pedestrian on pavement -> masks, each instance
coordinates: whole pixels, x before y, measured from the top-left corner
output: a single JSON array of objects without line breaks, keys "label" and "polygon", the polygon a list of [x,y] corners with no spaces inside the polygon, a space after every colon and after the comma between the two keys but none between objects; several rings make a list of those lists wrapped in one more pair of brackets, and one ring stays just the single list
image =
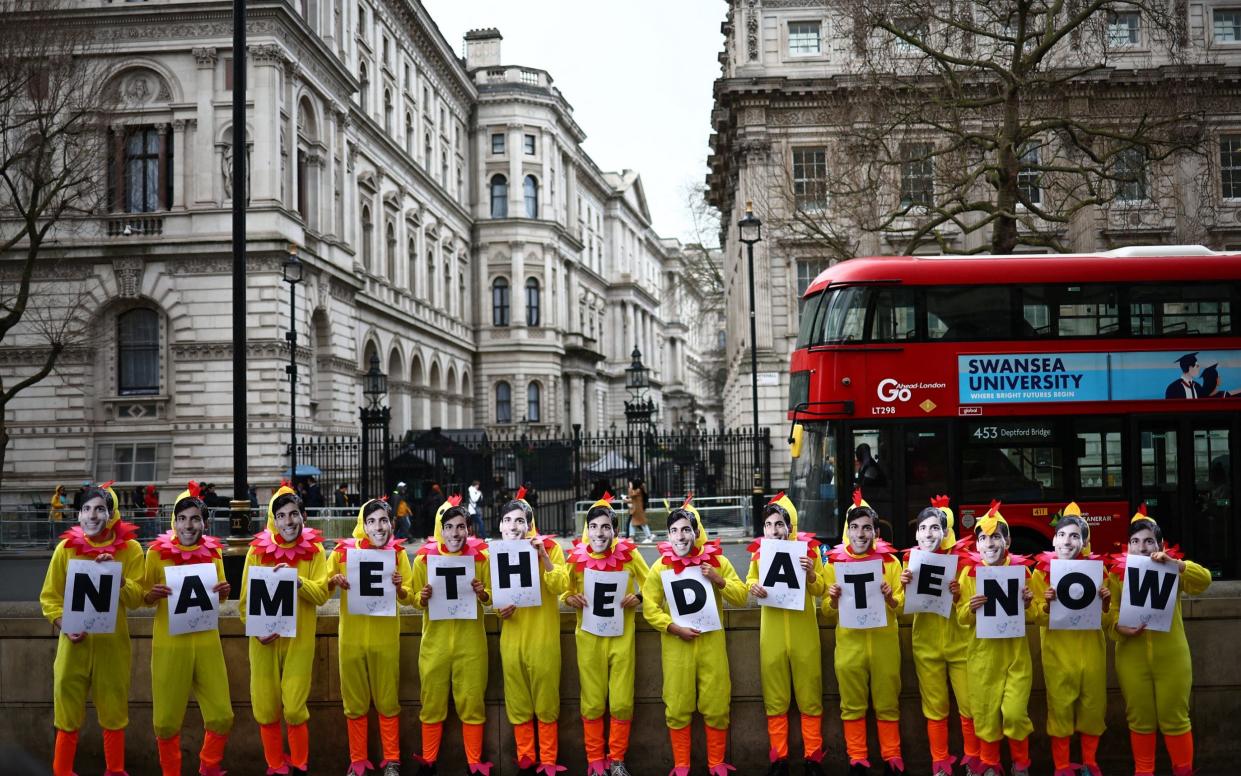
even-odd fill
[{"label": "pedestrian on pavement", "polygon": [[50,503],[50,507],[49,518],[54,524],[64,519],[66,510],[65,497],[65,486],[59,483],[55,488]]},{"label": "pedestrian on pavement", "polygon": [[626,535],[631,538],[637,539],[635,527],[640,528],[644,535],[641,542],[648,543],[653,542],[653,535],[647,522],[646,509],[648,502],[648,495],[643,480],[639,478],[630,479],[628,491],[629,507],[629,523]]},{"label": "pedestrian on pavement", "polygon": [[155,485],[149,483],[145,489],[143,504],[145,507],[144,516],[148,518],[153,518],[157,516],[160,505],[159,497]]},{"label": "pedestrian on pavement", "polygon": [[483,499],[480,480],[474,479],[467,490],[467,506],[470,516],[474,535],[486,541],[486,528],[482,517]]},{"label": "pedestrian on pavement", "polygon": [[407,487],[404,481],[398,483],[393,493],[392,500],[395,504],[395,538],[407,541],[413,539],[413,530],[412,521],[413,513],[407,501]]}]

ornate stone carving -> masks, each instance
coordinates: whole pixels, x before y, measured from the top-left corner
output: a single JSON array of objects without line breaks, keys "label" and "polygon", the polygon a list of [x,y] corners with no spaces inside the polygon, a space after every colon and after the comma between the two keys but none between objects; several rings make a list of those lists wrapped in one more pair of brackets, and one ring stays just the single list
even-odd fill
[{"label": "ornate stone carving", "polygon": [[[170,272],[175,275],[214,274],[221,274],[230,273],[232,269],[232,257],[194,257],[170,261]],[[246,269],[248,273],[275,272],[281,271],[283,259],[281,256],[260,256],[247,256]]]},{"label": "ornate stone carving", "polygon": [[331,279],[330,284],[330,295],[334,298],[341,301],[352,304],[355,300],[357,291],[352,287],[336,279]]},{"label": "ornate stone carving", "polygon": [[145,264],[142,259],[130,258],[118,258],[113,261],[113,270],[117,285],[117,294],[123,298],[136,298],[139,294],[141,288]]},{"label": "ornate stone carving", "polygon": [[201,341],[186,343],[173,343],[170,348],[174,360],[179,362],[198,361],[216,361],[232,359],[232,341],[224,341],[208,342]]},{"label": "ornate stone carving", "polygon": [[361,372],[352,360],[339,357],[323,355],[324,356],[318,356],[315,363],[318,369],[327,372],[332,372],[349,375],[355,375]]},{"label": "ornate stone carving", "polygon": [[187,121],[183,119],[174,119],[171,123],[172,129],[177,132],[181,132],[184,131],[187,125]]},{"label": "ornate stone carving", "polygon": [[195,47],[192,51],[194,57],[199,68],[213,68],[217,62],[218,56],[216,47]]},{"label": "ornate stone carving", "polygon": [[826,0],[766,0],[763,7],[775,9],[796,8],[813,8],[817,7],[822,8],[827,6]]},{"label": "ornate stone carving", "polygon": [[749,9],[747,15],[747,39],[748,59],[751,61],[758,61],[759,23],[759,17],[758,0],[748,0]]},{"label": "ornate stone carving", "polygon": [[265,66],[277,66],[287,61],[287,59],[283,51],[279,46],[272,44],[257,44],[248,47],[249,57],[252,62],[256,65]]}]

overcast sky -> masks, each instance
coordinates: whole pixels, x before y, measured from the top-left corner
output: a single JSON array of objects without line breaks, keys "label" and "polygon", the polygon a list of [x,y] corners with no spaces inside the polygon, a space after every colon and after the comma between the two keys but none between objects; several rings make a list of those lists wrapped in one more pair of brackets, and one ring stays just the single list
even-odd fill
[{"label": "overcast sky", "polygon": [[546,69],[574,110],[575,119],[588,136],[583,146],[602,170],[636,169],[640,173],[655,229],[661,236],[695,240],[685,202],[685,186],[702,181],[706,174],[713,80],[720,74],[717,55],[724,45],[719,29],[728,8],[724,0],[628,0],[619,3],[594,0],[421,0],[448,42],[462,56],[464,32],[473,28],[497,27],[503,36],[502,63]]}]

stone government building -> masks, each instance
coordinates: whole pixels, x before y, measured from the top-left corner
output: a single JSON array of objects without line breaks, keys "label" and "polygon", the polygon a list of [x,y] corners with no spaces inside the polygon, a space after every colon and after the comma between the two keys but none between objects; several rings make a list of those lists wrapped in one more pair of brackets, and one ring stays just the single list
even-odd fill
[{"label": "stone government building", "polygon": [[[708,388],[723,317],[684,269],[689,247],[655,233],[638,173],[601,171],[581,147],[586,134],[547,71],[502,63],[499,31],[471,30],[459,59],[418,0],[289,3],[249,2],[248,344],[251,480],[272,485],[287,464],[289,289],[280,272],[291,243],[307,268],[297,289],[298,433],[357,434],[362,376],[375,355],[388,378],[393,433],[436,427],[600,431],[623,419],[624,370],[636,345],[648,367],[662,426],[719,425],[719,400]],[[180,490],[190,477],[227,483],[231,470],[231,89],[231,3],[76,3],[73,12],[107,39],[109,89],[120,104],[109,123],[109,160],[120,173],[106,210],[58,243],[65,256],[52,271],[88,292],[98,342],[65,355],[53,375],[21,394],[8,410],[11,441],[4,479],[6,496],[46,500],[55,484],[94,479]],[[37,352],[8,342],[0,350],[0,370],[34,364]]]}]

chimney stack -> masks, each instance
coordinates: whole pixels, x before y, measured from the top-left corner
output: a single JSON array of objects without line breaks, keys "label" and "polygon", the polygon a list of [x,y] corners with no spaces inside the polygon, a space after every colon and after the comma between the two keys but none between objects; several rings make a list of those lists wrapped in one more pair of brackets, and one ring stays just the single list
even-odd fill
[{"label": "chimney stack", "polygon": [[501,46],[502,36],[497,28],[472,29],[465,34],[464,39],[466,67],[471,71],[481,68],[497,67],[501,65]]}]

